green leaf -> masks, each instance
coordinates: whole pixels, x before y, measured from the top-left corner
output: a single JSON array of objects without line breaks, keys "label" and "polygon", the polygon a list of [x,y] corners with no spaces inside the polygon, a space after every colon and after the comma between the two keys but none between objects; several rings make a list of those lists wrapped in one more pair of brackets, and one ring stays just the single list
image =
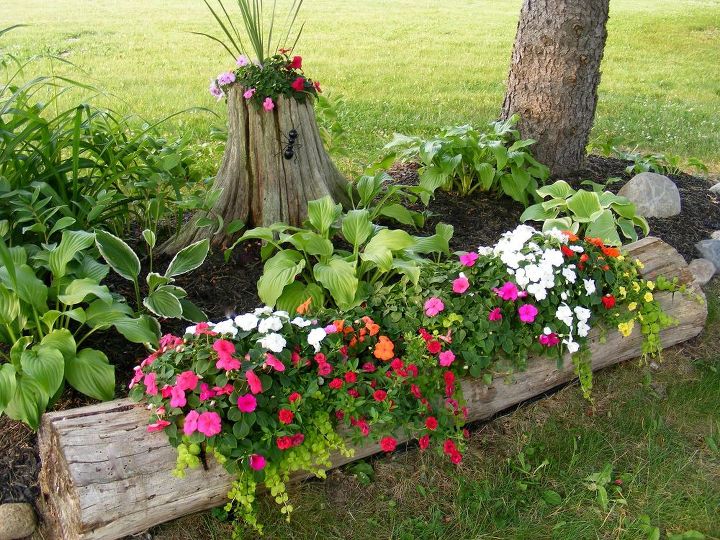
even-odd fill
[{"label": "green leaf", "polygon": [[188,246],[179,251],[172,260],[165,273],[165,277],[174,277],[191,271],[201,266],[205,259],[209,250],[209,239],[204,239]]},{"label": "green leaf", "polygon": [[57,247],[51,250],[48,261],[52,273],[55,279],[63,277],[66,273],[67,264],[74,259],[77,254],[93,245],[95,238],[95,234],[84,231],[69,231],[67,230],[62,232],[62,238]]},{"label": "green leaf", "polygon": [[56,329],[45,336],[40,343],[41,346],[59,350],[66,362],[70,358],[76,357],[76,345],[75,340],[71,332],[66,329]]},{"label": "green leaf", "polygon": [[330,228],[340,215],[343,207],[339,204],[335,204],[330,196],[326,196],[320,199],[308,202],[308,219],[310,223],[321,235],[326,236]]},{"label": "green leaf", "polygon": [[304,269],[306,264],[301,253],[294,250],[284,250],[277,253],[266,262],[264,266],[264,272],[257,284],[259,297],[267,306],[274,306],[277,300],[285,287],[294,281],[296,276]]},{"label": "green leaf", "polygon": [[155,247],[156,241],[156,237],[155,233],[151,230],[150,229],[146,229],[142,231],[142,236],[147,245],[152,249]]},{"label": "green leaf", "polygon": [[169,284],[173,282],[173,279],[159,274],[154,272],[151,272],[146,275],[146,281],[148,285],[148,291],[152,292],[161,286]]},{"label": "green leaf", "polygon": [[609,504],[609,500],[607,492],[604,486],[597,486],[597,499],[599,504],[603,511],[607,511],[608,506]]},{"label": "green leaf", "polygon": [[454,233],[454,226],[443,223],[438,223],[435,228],[435,234],[428,237],[415,237],[415,244],[412,248],[412,251],[419,254],[440,253],[449,253],[449,243]]},{"label": "green leaf", "polygon": [[316,310],[323,306],[325,301],[324,291],[319,285],[312,283],[306,285],[299,281],[295,281],[284,288],[282,295],[278,299],[276,305],[277,309],[286,311],[289,313],[295,313],[298,307],[309,298],[311,298],[311,309]]},{"label": "green leaf", "polygon": [[304,252],[308,255],[324,257],[329,257],[333,254],[334,248],[332,242],[326,238],[312,231],[300,231],[287,239],[298,249]]},{"label": "green leaf", "polygon": [[58,350],[45,346],[37,346],[32,349],[23,351],[21,358],[21,364],[23,373],[33,378],[48,396],[53,395],[61,385],[63,380],[64,364],[63,354]]},{"label": "green leaf", "polygon": [[4,285],[0,283],[0,324],[7,325],[15,322],[20,312],[20,302],[18,296]]},{"label": "green leaf", "polygon": [[121,239],[105,231],[96,231],[96,244],[101,254],[107,263],[121,276],[129,281],[136,282],[140,273],[141,268],[139,259],[132,249]]},{"label": "green leaf", "polygon": [[616,224],[611,211],[609,210],[604,210],[593,222],[589,223],[585,233],[585,236],[601,238],[607,245],[618,246],[623,245],[617,231]]},{"label": "green leaf", "polygon": [[527,195],[523,188],[522,190],[516,181],[515,177],[509,174],[503,174],[500,178],[500,187],[504,193],[513,199],[525,205],[527,204]]},{"label": "green leaf", "polygon": [[49,397],[34,379],[24,374],[18,374],[16,378],[16,385],[15,394],[8,404],[5,410],[5,414],[12,419],[22,421],[35,430],[39,427],[40,417],[47,405]]},{"label": "green leaf", "polygon": [[[48,309],[47,304],[48,288],[41,280],[37,278],[33,269],[25,263],[16,268],[16,279],[17,287],[15,291],[17,295],[21,300],[34,307],[38,312],[42,313]],[[0,272],[4,272],[5,268],[1,268]]]},{"label": "green leaf", "polygon": [[77,356],[65,362],[65,377],[72,387],[86,395],[104,401],[114,399],[115,377],[114,367],[110,365],[105,354],[96,350],[87,348],[79,351]]},{"label": "green leaf", "polygon": [[555,210],[545,210],[542,203],[527,207],[521,215],[519,219],[521,222],[532,221],[543,221],[557,217],[559,211]]},{"label": "green leaf", "polygon": [[179,299],[182,309],[182,318],[194,323],[207,321],[207,317],[205,313],[198,307],[193,303],[185,298]]},{"label": "green leaf", "polygon": [[18,371],[21,369],[21,358],[22,354],[33,341],[33,336],[22,336],[15,342],[11,348],[10,353],[10,359],[12,363]]},{"label": "green leaf", "polygon": [[393,219],[399,223],[410,226],[415,226],[415,221],[413,217],[413,213],[404,206],[398,203],[394,203],[392,204],[384,205],[380,210],[379,214],[386,217]]},{"label": "green leaf", "polygon": [[114,324],[119,321],[131,318],[133,314],[131,307],[124,303],[117,302],[108,304],[99,300],[92,301],[86,310],[86,324],[91,328],[106,328]]},{"label": "green leaf", "polygon": [[578,229],[579,223],[574,223],[570,217],[564,217],[562,218],[549,219],[544,222],[542,229],[544,233],[553,229],[564,230],[570,230],[576,233]]},{"label": "green leaf", "polygon": [[117,331],[130,341],[134,343],[149,343],[153,345],[157,344],[160,333],[160,325],[155,319],[146,315],[142,315],[135,319],[127,317],[116,321],[113,324]]},{"label": "green leaf", "polygon": [[9,363],[0,365],[0,415],[1,415],[15,394],[16,388],[16,371],[15,366]]},{"label": "green leaf", "polygon": [[356,249],[367,241],[373,230],[368,211],[364,209],[358,210],[350,210],[344,217],[342,223],[342,232],[347,242],[353,245]]},{"label": "green leaf", "polygon": [[420,277],[420,267],[418,263],[414,261],[395,258],[392,264],[392,269],[398,270],[402,274],[408,277],[408,279],[414,284],[412,285],[417,285]]},{"label": "green leaf", "polygon": [[318,263],[313,267],[313,274],[316,280],[322,284],[330,293],[337,305],[341,309],[349,309],[354,303],[356,293],[358,289],[358,280],[356,276],[356,270],[354,265],[340,258],[332,258],[328,264]]},{"label": "green leaf", "polygon": [[570,197],[567,202],[567,207],[573,214],[573,220],[580,222],[590,222],[596,219],[604,211],[600,202],[599,197],[597,193],[583,190],[580,190]]},{"label": "green leaf", "polygon": [[424,189],[427,193],[420,193],[421,199],[426,206],[428,204],[430,196],[439,188],[446,185],[451,179],[450,175],[441,168],[435,165],[432,165],[422,168],[419,174],[419,186]]},{"label": "green leaf", "polygon": [[565,180],[558,180],[552,184],[541,187],[537,189],[537,194],[543,198],[550,197],[556,199],[566,199],[575,193],[575,191]]},{"label": "green leaf", "polygon": [[542,493],[542,497],[545,502],[552,506],[558,506],[562,504],[562,498],[556,491],[550,490],[546,490]]},{"label": "green leaf", "polygon": [[179,318],[183,312],[182,306],[179,300],[171,291],[167,289],[167,285],[159,288],[147,296],[143,301],[143,305],[154,314],[160,317],[167,318]]},{"label": "green leaf", "polygon": [[75,279],[67,286],[62,294],[58,296],[59,300],[66,305],[71,306],[82,302],[90,295],[94,296],[106,303],[111,303],[113,299],[107,286],[100,285],[95,281],[88,278],[82,279]]},{"label": "green leaf", "polygon": [[55,233],[65,229],[71,226],[76,222],[75,218],[69,216],[65,216],[60,218],[51,229],[47,237],[52,237]]},{"label": "green leaf", "polygon": [[485,191],[489,190],[492,186],[494,182],[495,176],[495,168],[490,164],[486,162],[476,163],[475,168],[478,174],[482,188]]}]

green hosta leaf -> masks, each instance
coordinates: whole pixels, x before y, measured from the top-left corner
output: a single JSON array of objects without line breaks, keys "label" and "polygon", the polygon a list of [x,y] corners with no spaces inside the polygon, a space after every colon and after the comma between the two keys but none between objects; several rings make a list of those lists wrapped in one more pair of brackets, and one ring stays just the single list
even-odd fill
[{"label": "green hosta leaf", "polygon": [[648,236],[650,229],[647,220],[642,216],[633,216],[632,220],[635,225],[640,228],[644,236]]},{"label": "green hosta leaf", "polygon": [[179,300],[172,292],[165,287],[161,287],[148,295],[143,301],[143,305],[154,314],[160,317],[169,318],[179,318],[182,314],[183,310]]},{"label": "green hosta leaf", "polygon": [[100,285],[95,281],[89,278],[75,279],[67,286],[62,294],[57,297],[63,304],[71,306],[83,302],[89,296],[93,296],[107,303],[111,303],[113,299],[107,286]]},{"label": "green hosta leaf", "polygon": [[419,174],[419,186],[425,190],[424,192],[420,192],[419,196],[425,205],[427,205],[431,196],[437,189],[446,185],[451,179],[451,175],[440,167],[435,165],[431,165],[422,168]]},{"label": "green hosta leaf", "polygon": [[543,208],[543,204],[541,203],[530,206],[523,212],[519,218],[521,222],[532,221],[543,221],[557,217],[558,211],[554,209],[547,210]]},{"label": "green hosta leaf", "polygon": [[387,177],[386,173],[382,173],[376,176],[364,175],[356,182],[356,188],[362,205],[367,207],[376,196],[380,193],[384,178]]},{"label": "green hosta leaf", "polygon": [[274,306],[277,300],[285,287],[294,281],[296,276],[304,270],[306,264],[301,253],[293,250],[284,250],[277,253],[265,263],[263,274],[257,283],[259,297],[267,306]]},{"label": "green hosta leaf", "polygon": [[489,190],[492,186],[494,182],[495,176],[495,168],[490,164],[486,162],[476,163],[475,168],[478,174],[478,176],[483,191]]},{"label": "green hosta leaf", "polygon": [[76,342],[71,332],[66,329],[56,329],[45,336],[40,343],[41,346],[58,350],[66,361],[76,355]]},{"label": "green hosta leaf", "polygon": [[81,260],[80,264],[75,266],[72,273],[76,278],[88,278],[100,283],[103,281],[109,272],[109,266],[101,263],[101,262],[84,252],[81,256]]},{"label": "green hosta leaf", "polygon": [[142,315],[138,318],[133,318],[127,317],[115,321],[113,325],[119,333],[123,335],[127,340],[136,343],[149,343],[153,345],[157,344],[160,333],[160,325],[155,319],[146,315]]},{"label": "green hosta leaf", "polygon": [[604,210],[593,222],[589,223],[585,233],[586,236],[591,237],[596,237],[602,239],[607,245],[618,246],[623,245],[617,231],[616,224],[611,211],[609,210]]},{"label": "green hosta leaf", "polygon": [[0,366],[0,415],[1,415],[14,395],[16,390],[16,370],[13,364],[6,363],[1,365]]},{"label": "green hosta leaf", "polygon": [[404,275],[416,286],[418,282],[420,277],[420,268],[419,264],[415,261],[401,259],[395,258],[392,263],[392,268],[399,271],[400,273]]},{"label": "green hosta leaf", "polygon": [[312,231],[302,231],[291,236],[288,239],[296,248],[304,252],[308,255],[324,257],[330,257],[333,253],[334,248],[332,242],[326,238]]},{"label": "green hosta leaf", "polygon": [[184,298],[180,298],[179,300],[182,307],[182,318],[194,323],[207,321],[207,317],[205,313],[193,303],[188,300]]},{"label": "green hosta leaf", "polygon": [[12,363],[18,371],[21,369],[21,358],[22,354],[33,341],[33,336],[22,336],[13,344],[10,350],[10,359]]},{"label": "green hosta leaf", "polygon": [[82,349],[76,356],[65,363],[65,377],[72,387],[86,395],[104,401],[113,399],[114,395],[115,379],[114,367],[109,364],[105,353],[92,349]]},{"label": "green hosta leaf", "polygon": [[148,285],[148,290],[151,292],[161,286],[166,285],[173,282],[172,278],[166,277],[154,272],[151,272],[146,275],[146,281]]},{"label": "green hosta leaf", "polygon": [[131,307],[123,303],[117,303],[107,304],[99,300],[90,303],[86,311],[86,324],[91,328],[106,328],[114,324],[119,321],[125,320],[131,318],[133,314]]},{"label": "green hosta leaf", "polygon": [[388,217],[404,225],[415,226],[415,220],[413,216],[413,213],[404,206],[398,203],[394,203],[392,204],[386,205],[381,208],[379,214],[383,216]]},{"label": "green hosta leaf", "polygon": [[580,190],[570,197],[567,202],[567,207],[573,214],[573,220],[580,222],[591,222],[598,218],[603,211],[602,205],[600,203],[599,197],[597,193],[583,190]]},{"label": "green hosta leaf", "polygon": [[121,239],[105,231],[96,231],[96,244],[101,254],[107,263],[122,277],[133,282],[137,281],[141,268],[139,259],[132,249]]},{"label": "green hosta leaf", "polygon": [[35,430],[39,427],[40,417],[47,405],[49,397],[35,380],[29,376],[24,374],[18,374],[16,378],[16,387],[14,395],[8,404],[5,410],[5,414],[9,417],[16,420],[22,421]]},{"label": "green hosta leaf", "polygon": [[347,242],[351,243],[356,249],[365,243],[371,235],[373,230],[368,211],[364,209],[358,210],[350,210],[344,217],[342,223],[342,232]]},{"label": "green hosta leaf", "polygon": [[[47,304],[48,288],[41,280],[37,278],[33,269],[26,264],[16,267],[16,279],[17,287],[15,291],[21,300],[34,307],[37,311],[42,313],[47,310]],[[0,268],[0,274],[4,272],[5,268]]]},{"label": "green hosta leaf", "polygon": [[527,205],[527,195],[523,188],[521,189],[512,175],[508,174],[503,174],[500,178],[500,186],[503,192],[508,196],[524,205]]},{"label": "green hosta leaf", "polygon": [[323,306],[325,301],[325,296],[324,291],[321,287],[314,283],[307,284],[307,286],[299,281],[295,281],[284,288],[282,295],[278,298],[276,306],[279,310],[283,310],[289,313],[295,313],[298,307],[309,298],[311,299],[310,309],[315,311]]},{"label": "green hosta leaf", "polygon": [[37,346],[32,349],[23,351],[21,358],[21,364],[23,373],[33,378],[48,396],[53,395],[61,385],[63,380],[64,366],[64,360],[63,355],[59,350],[44,346]]},{"label": "green hosta leaf", "polygon": [[330,196],[326,196],[320,199],[308,202],[308,219],[310,223],[321,235],[326,236],[330,228],[338,218],[342,210],[342,206],[334,202]]},{"label": "green hosta leaf", "polygon": [[558,180],[552,184],[541,187],[537,189],[537,194],[543,198],[550,197],[554,199],[566,199],[575,193],[575,191],[565,180]]},{"label": "green hosta leaf", "polygon": [[571,218],[567,217],[561,218],[549,219],[544,222],[542,229],[544,233],[553,229],[564,230],[569,230],[577,234],[579,228],[579,224],[573,222]]},{"label": "green hosta leaf", "polygon": [[323,285],[328,290],[340,309],[349,309],[354,303],[355,297],[358,287],[358,280],[356,276],[356,270],[354,265],[340,258],[332,258],[328,264],[318,263],[314,266],[313,271],[315,279]]},{"label": "green hosta leaf", "polygon": [[387,272],[392,268],[393,256],[393,251],[398,251],[414,247],[416,243],[415,239],[405,231],[382,229],[369,241],[361,255],[362,260],[374,263],[376,267],[383,272]]},{"label": "green hosta leaf", "polygon": [[634,224],[630,219],[620,218],[617,220],[617,224],[620,229],[625,237],[634,242],[638,239]]},{"label": "green hosta leaf", "polygon": [[40,319],[45,325],[49,329],[53,328],[57,319],[63,314],[57,310],[49,310],[44,313]]},{"label": "green hosta leaf", "polygon": [[156,243],[156,235],[153,231],[149,229],[146,229],[142,231],[142,235],[144,240],[148,246],[152,249],[155,247]]},{"label": "green hosta leaf", "polygon": [[0,324],[5,324],[5,325],[14,323],[20,312],[20,302],[18,296],[13,292],[0,283]]},{"label": "green hosta leaf", "polygon": [[435,228],[435,234],[428,237],[415,237],[415,244],[412,248],[412,251],[419,254],[438,253],[449,253],[449,243],[454,233],[454,226],[443,223],[438,223]]},{"label": "green hosta leaf", "polygon": [[95,234],[84,231],[69,231],[67,230],[62,233],[62,239],[56,248],[50,251],[48,263],[55,279],[65,276],[67,264],[74,259],[77,254],[93,245],[95,238]]},{"label": "green hosta leaf", "polygon": [[172,260],[165,273],[165,277],[174,277],[191,271],[201,266],[205,259],[209,250],[209,239],[204,239],[188,246],[179,251]]}]

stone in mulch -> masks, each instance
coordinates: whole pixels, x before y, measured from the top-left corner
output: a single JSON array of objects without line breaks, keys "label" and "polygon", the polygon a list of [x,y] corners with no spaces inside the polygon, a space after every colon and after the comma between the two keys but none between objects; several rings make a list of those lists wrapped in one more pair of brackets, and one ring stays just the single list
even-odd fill
[{"label": "stone in mulch", "polygon": [[718,182],[708,189],[712,192],[720,195],[720,182]]},{"label": "stone in mulch", "polygon": [[720,240],[712,239],[707,239],[694,244],[697,250],[703,258],[707,259],[715,265],[716,270],[720,269]]},{"label": "stone in mulch", "polygon": [[0,505],[0,540],[15,540],[27,537],[33,534],[36,526],[36,518],[34,510],[31,504],[25,503],[11,503]]},{"label": "stone in mulch", "polygon": [[710,238],[713,239],[720,240],[720,230],[712,232]]},{"label": "stone in mulch", "polygon": [[704,258],[698,258],[700,259],[695,259],[689,263],[689,269],[693,276],[696,283],[700,285],[704,285],[710,281],[716,272],[716,268],[712,261]]},{"label": "stone in mulch", "polygon": [[636,175],[619,190],[618,195],[626,197],[635,204],[637,213],[646,217],[668,218],[681,213],[681,202],[680,193],[675,183],[666,176],[656,173],[644,172]]}]

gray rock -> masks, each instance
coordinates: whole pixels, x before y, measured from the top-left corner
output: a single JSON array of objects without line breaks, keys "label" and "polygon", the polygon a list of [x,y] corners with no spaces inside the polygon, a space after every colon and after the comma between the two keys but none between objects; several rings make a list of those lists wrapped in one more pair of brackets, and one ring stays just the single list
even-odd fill
[{"label": "gray rock", "polygon": [[688,267],[694,278],[695,282],[700,285],[704,285],[711,280],[716,271],[715,265],[710,260],[703,258],[695,259],[688,265]]},{"label": "gray rock", "polygon": [[711,239],[713,239],[720,240],[720,230],[716,231],[715,230],[712,234],[711,232]]},{"label": "gray rock", "polygon": [[36,526],[36,517],[32,505],[25,503],[0,504],[0,540],[14,540],[24,538],[33,534]]},{"label": "gray rock", "polygon": [[626,197],[635,204],[637,213],[646,217],[670,217],[681,213],[681,202],[678,187],[667,177],[656,173],[644,172],[635,176],[619,190],[618,195]]},{"label": "gray rock", "polygon": [[706,239],[695,244],[696,250],[700,253],[702,257],[712,262],[715,266],[716,270],[720,269],[720,240],[714,239]]},{"label": "gray rock", "polygon": [[718,182],[708,189],[712,192],[720,195],[720,182]]}]

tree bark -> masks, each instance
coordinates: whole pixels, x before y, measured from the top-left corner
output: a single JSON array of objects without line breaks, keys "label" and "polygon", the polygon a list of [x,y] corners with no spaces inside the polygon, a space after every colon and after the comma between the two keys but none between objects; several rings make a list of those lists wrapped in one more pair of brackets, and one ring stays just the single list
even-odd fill
[{"label": "tree bark", "polygon": [[523,137],[537,140],[533,148],[534,156],[555,174],[562,174],[578,170],[582,166],[597,104],[597,90],[600,80],[600,66],[607,35],[606,27],[609,9],[609,0],[524,0],[520,15],[501,118],[506,119],[515,113],[520,115],[519,129]]},{"label": "tree bark", "polygon": [[[39,448],[42,465],[39,481],[41,490],[40,505],[47,538],[70,540],[112,540],[141,531],[168,520],[223,504],[232,479],[222,467],[210,459],[209,470],[191,470],[183,480],[169,474],[175,462],[175,451],[162,433],[148,434],[145,430],[149,413],[143,406],[125,399],[74,409],[44,414],[39,433]],[[469,411],[468,421],[487,419],[506,408],[539,395],[576,377],[568,356],[560,368],[555,360],[546,358],[531,359],[525,372],[516,373],[510,383],[498,377],[489,387],[477,379],[462,379],[462,388]],[[691,292],[703,297],[702,291],[696,286],[684,260],[672,247],[656,238],[646,238],[627,247],[629,255],[644,262],[643,275],[649,279],[678,277],[680,282],[688,284]],[[659,291],[656,296],[666,313],[677,320],[677,324],[660,332],[663,346],[668,347],[694,337],[702,331],[707,315],[707,305],[693,297]],[[593,328],[589,338],[593,371],[640,355],[642,338],[638,330],[626,338],[611,328],[605,333]],[[333,455],[332,462],[336,466],[380,452],[379,444],[357,447],[352,459]]]},{"label": "tree bark", "polygon": [[[243,88],[234,84],[227,93],[228,117],[228,136],[224,156],[212,187],[221,190],[220,196],[210,213],[211,216],[221,216],[226,224],[240,219],[248,226],[265,226],[278,222],[299,226],[306,217],[307,202],[329,195],[337,202],[347,203],[347,181],[339,172],[324,149],[318,129],[311,98],[302,102],[281,96],[277,99],[275,108],[270,113],[243,98]],[[196,221],[207,214],[195,215],[178,237],[171,239],[160,248],[166,253],[172,253],[197,240],[209,238],[214,245],[221,245],[229,239],[223,231],[215,235],[212,227],[196,228]],[[298,136],[293,148],[293,156],[287,160],[283,154],[289,143],[289,131],[296,129]]]}]

